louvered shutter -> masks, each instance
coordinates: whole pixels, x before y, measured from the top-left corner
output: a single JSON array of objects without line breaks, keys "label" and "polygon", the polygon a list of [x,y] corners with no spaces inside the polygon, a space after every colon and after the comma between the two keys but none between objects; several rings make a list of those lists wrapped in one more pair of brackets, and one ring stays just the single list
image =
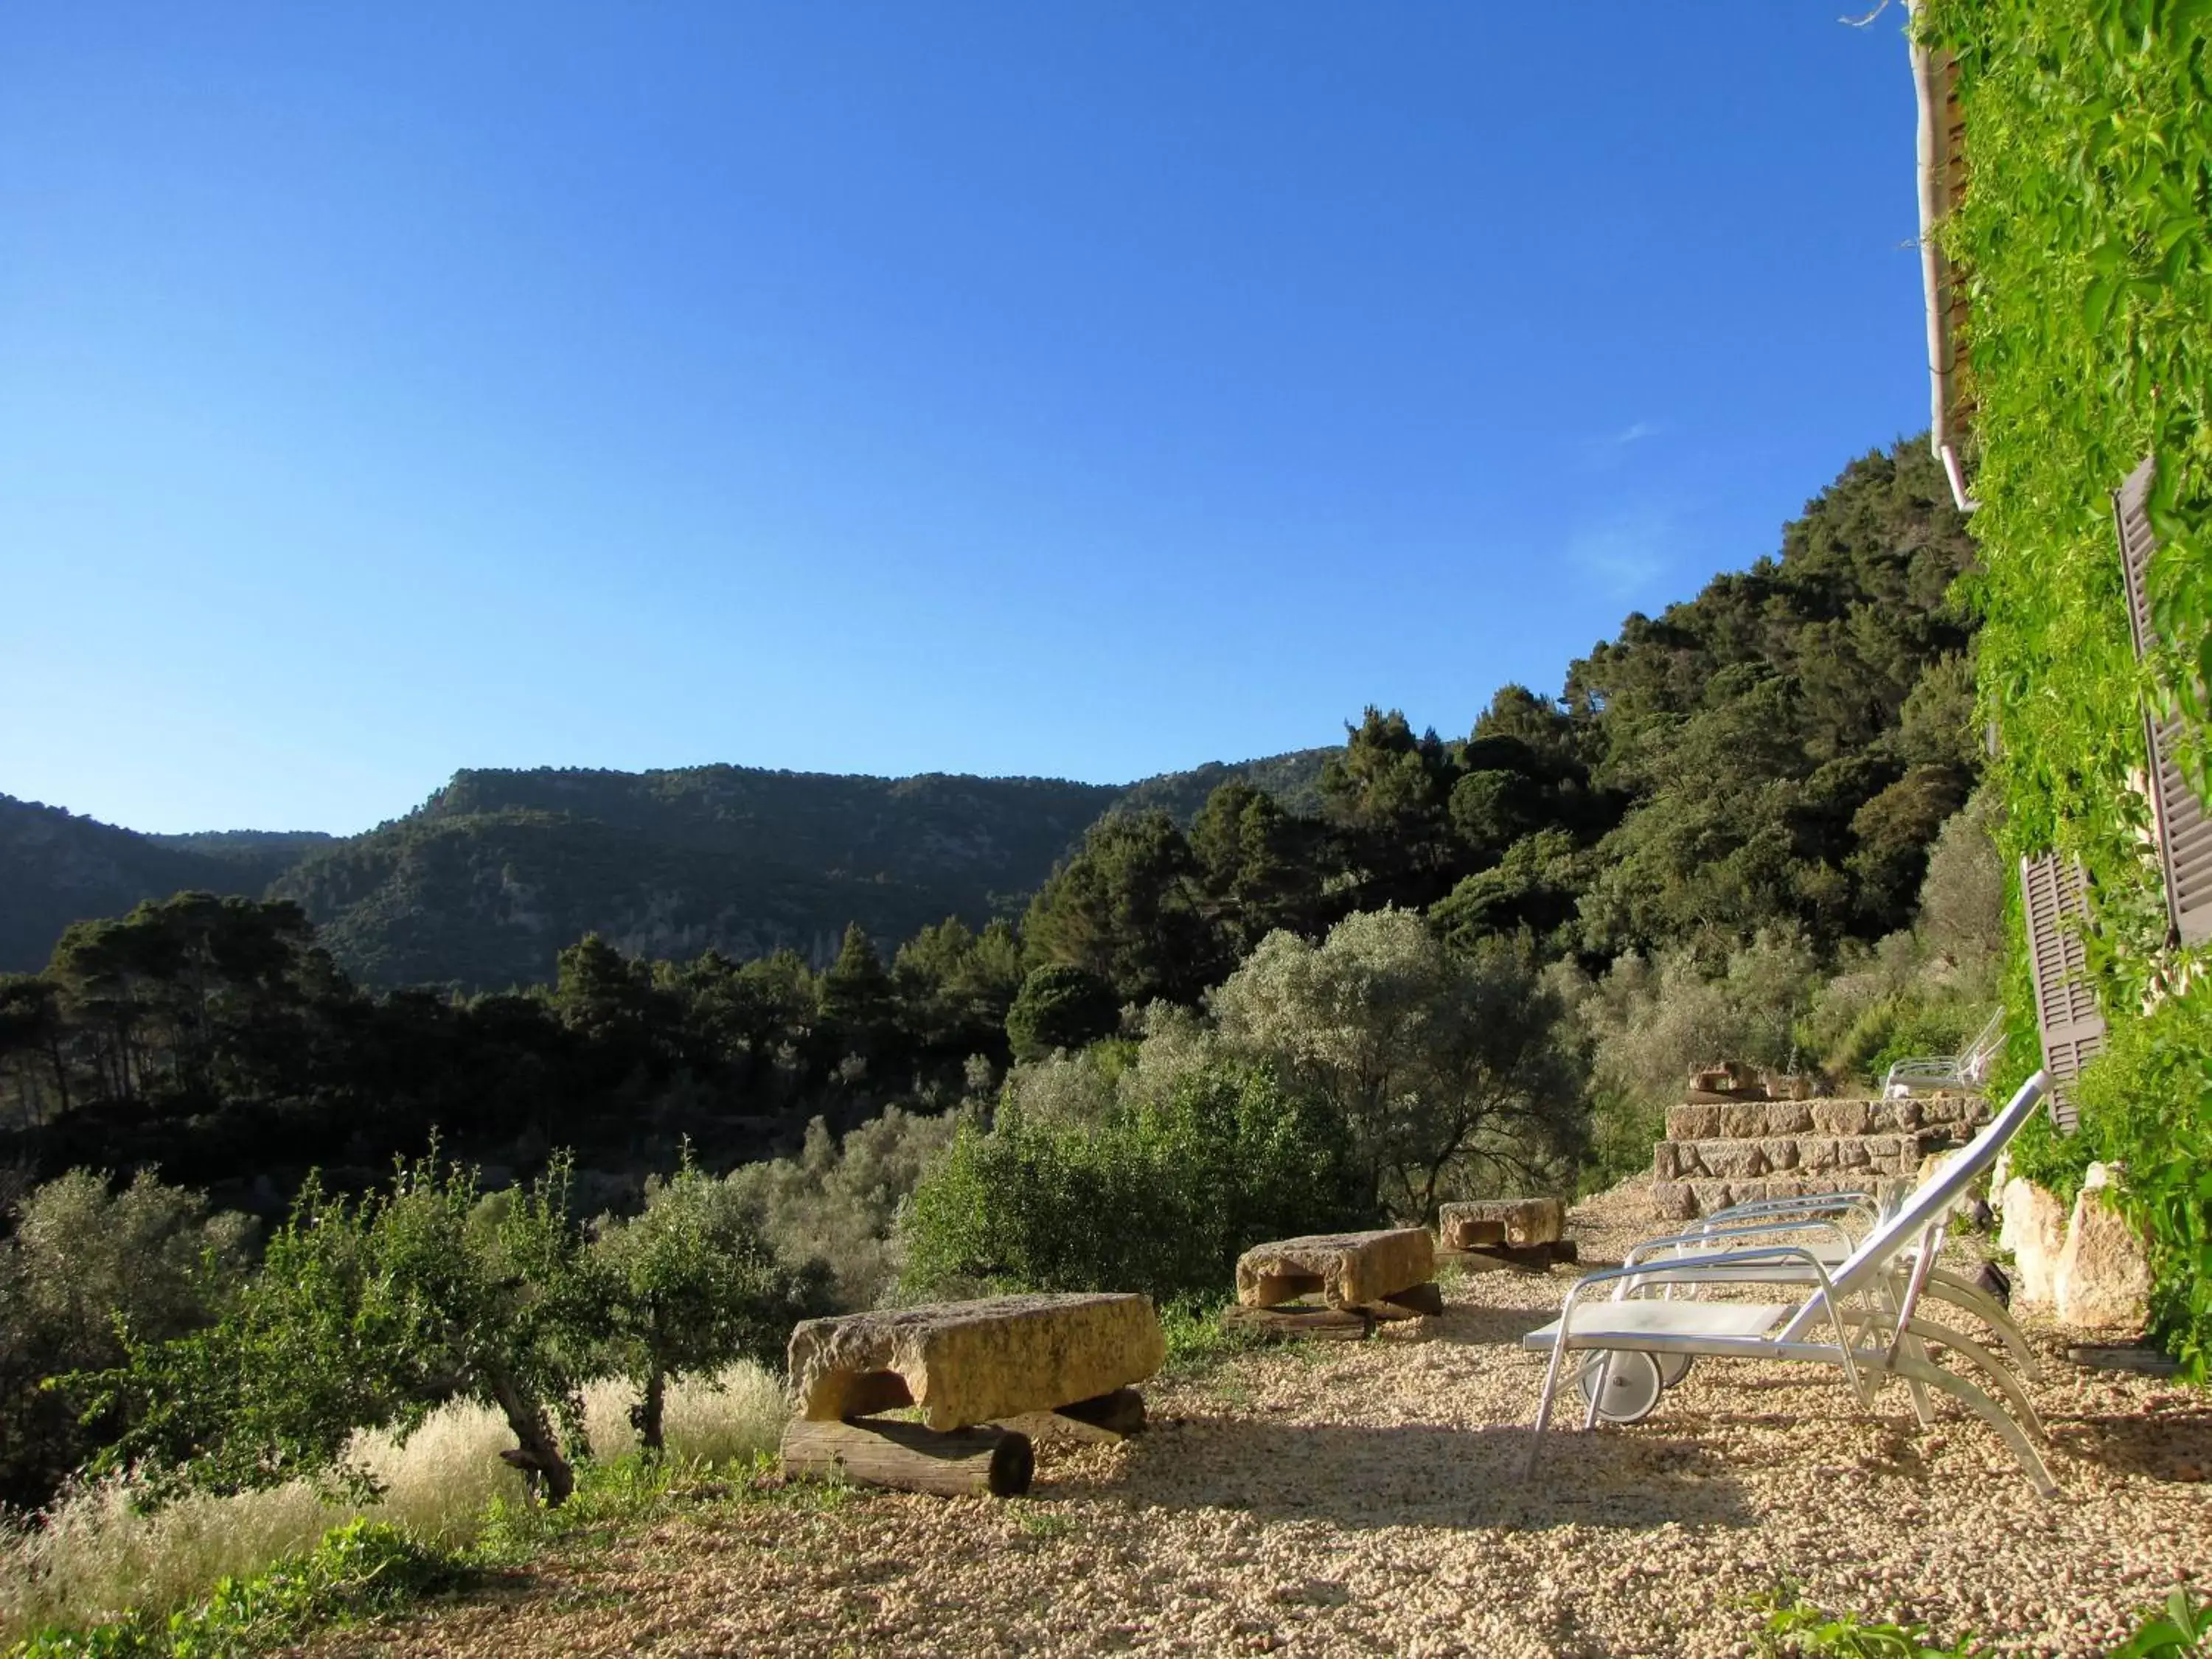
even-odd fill
[{"label": "louvered shutter", "polygon": [[2086,975],[2086,945],[2078,931],[2085,914],[2085,894],[2080,866],[2053,854],[2022,859],[2020,873],[2032,973],[2045,1066],[2051,1079],[2050,1108],[2054,1123],[2066,1133],[2077,1126],[2078,1115],[2070,1086],[2103,1044],[2106,1028]]},{"label": "louvered shutter", "polygon": [[[2144,716],[2152,798],[2165,878],[2168,912],[2175,933],[2184,944],[2195,945],[2212,937],[2212,821],[2178,764],[2175,753],[2181,736],[2179,719],[2162,722],[2147,708]],[[2146,574],[2157,544],[2148,520],[2147,507],[2154,463],[2148,458],[2114,495],[2114,507],[2133,643],[2139,659],[2154,644]]]}]

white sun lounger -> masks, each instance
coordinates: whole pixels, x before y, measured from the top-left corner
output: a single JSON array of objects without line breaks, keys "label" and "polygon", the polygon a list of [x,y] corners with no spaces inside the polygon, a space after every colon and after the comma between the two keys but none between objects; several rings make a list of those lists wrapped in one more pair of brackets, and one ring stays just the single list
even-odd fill
[{"label": "white sun lounger", "polygon": [[[1743,1249],[1753,1240],[1794,1237],[1803,1241],[1814,1262],[1791,1258],[1769,1263],[1758,1282],[1795,1286],[1817,1285],[1815,1265],[1832,1276],[1850,1258],[1858,1242],[1841,1223],[1840,1216],[1850,1213],[1878,1225],[1884,1211],[1863,1194],[1852,1194],[1762,1201],[1756,1210],[1747,1207],[1717,1212],[1696,1231],[1644,1240],[1631,1249],[1623,1265],[1668,1265],[1725,1250]],[[2015,1366],[2031,1381],[2040,1378],[2040,1363],[2005,1305],[1975,1281],[1937,1264],[1926,1270],[1922,1294],[1969,1311],[1995,1333]],[[1911,1246],[1892,1261],[1892,1275],[1905,1281],[1917,1264],[1917,1246]],[[1889,1214],[1911,1199],[1910,1192],[1889,1206]]]},{"label": "white sun lounger", "polygon": [[[1831,1268],[1809,1245],[1769,1243],[1696,1250],[1684,1256],[1585,1274],[1568,1293],[1559,1319],[1524,1338],[1524,1346],[1551,1353],[1524,1472],[1534,1472],[1568,1351],[1595,1352],[1603,1357],[1584,1370],[1589,1429],[1602,1416],[1632,1422],[1650,1411],[1669,1379],[1698,1355],[1835,1364],[1865,1404],[1892,1376],[1906,1381],[1923,1422],[1928,1420],[1927,1389],[1948,1393],[2002,1437],[2040,1493],[2053,1497],[2057,1490],[2029,1437],[2043,1437],[2042,1425],[2017,1377],[1981,1344],[1920,1316],[1919,1306],[1952,1214],[1979,1177],[2035,1109],[2048,1082],[2039,1071],[1974,1140]],[[1775,1269],[1788,1265],[1813,1293],[1801,1302],[1747,1303],[1668,1297],[1655,1294],[1679,1285],[1771,1285]],[[1934,1363],[1929,1346],[1948,1350],[1980,1371],[2006,1401],[2002,1407],[1973,1382]],[[1615,1287],[1615,1300],[1584,1301],[1585,1293],[1600,1285]]]}]

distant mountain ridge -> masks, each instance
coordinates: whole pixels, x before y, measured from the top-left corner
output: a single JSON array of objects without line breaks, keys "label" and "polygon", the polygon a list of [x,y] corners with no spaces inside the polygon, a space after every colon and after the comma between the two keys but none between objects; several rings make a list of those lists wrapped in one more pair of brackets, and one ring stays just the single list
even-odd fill
[{"label": "distant mountain ridge", "polygon": [[35,971],[69,921],[121,914],[139,901],[190,887],[300,902],[342,965],[372,985],[453,981],[477,988],[546,979],[559,948],[594,930],[629,951],[681,959],[711,947],[743,958],[787,945],[823,960],[851,921],[888,945],[953,914],[975,925],[1018,909],[1094,821],[1109,811],[1163,809],[1187,822],[1219,783],[1243,777],[1304,811],[1316,803],[1325,748],[1157,776],[1127,786],[937,774],[892,779],[718,765],[636,773],[575,769],[464,769],[410,814],[352,838],[256,830],[147,836],[0,795],[0,971]]}]

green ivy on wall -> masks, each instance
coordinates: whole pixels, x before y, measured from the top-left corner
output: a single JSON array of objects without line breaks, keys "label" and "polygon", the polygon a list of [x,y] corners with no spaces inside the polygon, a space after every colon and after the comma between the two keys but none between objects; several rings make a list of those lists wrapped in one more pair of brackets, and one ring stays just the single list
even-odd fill
[{"label": "green ivy on wall", "polygon": [[[1968,585],[1985,618],[1980,638],[1980,698],[1998,733],[2009,854],[2056,848],[2079,858],[2091,878],[2092,963],[2112,1036],[2083,1084],[2081,1133],[2062,1142],[2040,1122],[2021,1141],[2015,1167],[2067,1187],[2093,1157],[2127,1164],[2127,1204],[2152,1240],[2154,1330],[2199,1382],[2212,1375],[2212,959],[2171,949],[2143,779],[2142,699],[2185,713],[2192,745],[2183,762],[2203,790],[2212,668],[2212,0],[1930,0],[1919,27],[1957,57],[1969,183],[1942,234],[1968,281],[1967,389],[1977,404],[1976,532],[1984,562]],[[2147,453],[2158,461],[2148,514],[2161,546],[2148,578],[2160,653],[2139,665],[2131,646],[2109,495]],[[2031,1070],[2039,1052],[2024,953],[2016,950],[2008,996],[2012,1081]]]}]

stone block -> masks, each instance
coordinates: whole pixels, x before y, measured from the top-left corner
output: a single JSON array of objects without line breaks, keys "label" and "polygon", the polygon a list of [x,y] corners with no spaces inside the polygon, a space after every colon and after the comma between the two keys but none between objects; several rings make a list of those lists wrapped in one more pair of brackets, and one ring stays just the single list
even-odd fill
[{"label": "stone block", "polygon": [[2065,1241],[2067,1215],[2054,1195],[2023,1178],[2008,1180],[2001,1194],[1999,1246],[2013,1254],[2014,1265],[2013,1296],[2014,1306],[2051,1306],[2055,1298],[2055,1268]]},{"label": "stone block", "polygon": [[1328,1306],[1340,1308],[1376,1302],[1434,1279],[1434,1243],[1425,1227],[1334,1235],[1315,1236],[1258,1245],[1245,1252],[1237,1265],[1237,1301],[1243,1305],[1266,1307],[1317,1291]]},{"label": "stone block", "polygon": [[1564,1200],[1553,1198],[1452,1202],[1440,1206],[1438,1231],[1447,1248],[1463,1249],[1477,1247],[1471,1230],[1503,1226],[1503,1242],[1510,1247],[1522,1248],[1556,1242],[1565,1237],[1566,1205]]},{"label": "stone block", "polygon": [[1870,1166],[1869,1143],[1863,1136],[1838,1136],[1832,1144],[1836,1150],[1836,1168],[1841,1170],[1867,1170]]},{"label": "stone block", "polygon": [[1666,1115],[1668,1138],[1678,1141],[1702,1139],[1718,1133],[1720,1108],[1705,1104],[1684,1104],[1668,1108]]},{"label": "stone block", "polygon": [[1832,1101],[1814,1103],[1812,1111],[1815,1127],[1824,1134],[1840,1137],[1866,1134],[1869,1118],[1869,1103],[1863,1101]]},{"label": "stone block", "polygon": [[1821,1136],[1800,1137],[1796,1144],[1798,1155],[1797,1170],[1807,1174],[1822,1174],[1838,1168],[1838,1146],[1834,1138]]},{"label": "stone block", "polygon": [[1769,1138],[1758,1144],[1769,1171],[1779,1173],[1795,1171],[1801,1162],[1799,1141],[1791,1138]]},{"label": "stone block", "polygon": [[2140,1332],[2147,1321],[2151,1276],[2146,1248],[2141,1237],[2112,1201],[2113,1182],[2106,1165],[2092,1164],[2075,1202],[2065,1240],[2052,1272],[2053,1298],[2059,1318],[2073,1325]]},{"label": "stone block", "polygon": [[1905,1142],[1893,1135],[1869,1135],[1865,1138],[1865,1145],[1870,1166],[1882,1172],[1897,1173],[1903,1170]]},{"label": "stone block", "polygon": [[1719,1137],[1730,1139],[1756,1139],[1765,1132],[1768,1107],[1763,1103],[1724,1105],[1719,1108],[1720,1118]]},{"label": "stone block", "polygon": [[1924,1109],[1917,1100],[1908,1097],[1885,1103],[1888,1126],[1903,1131],[1915,1130],[1921,1127],[1924,1119]]},{"label": "stone block", "polygon": [[1768,1166],[1759,1141],[1730,1139],[1705,1142],[1699,1148],[1699,1156],[1705,1168],[1713,1176],[1724,1178],[1754,1178],[1765,1175]]},{"label": "stone block", "polygon": [[1650,1190],[1655,1217],[1661,1221],[1675,1221],[1693,1218],[1698,1212],[1695,1195],[1689,1183],[1677,1181],[1655,1182]]},{"label": "stone block", "polygon": [[1151,1376],[1165,1359],[1164,1339],[1152,1304],[1142,1294],[1018,1295],[802,1321],[793,1331],[787,1358],[799,1414],[808,1420],[831,1421],[910,1400],[929,1428],[944,1431],[1093,1399]]},{"label": "stone block", "polygon": [[1672,1140],[1661,1140],[1655,1145],[1653,1174],[1655,1182],[1670,1182],[1677,1179],[1680,1172],[1680,1162],[1678,1152],[1678,1143]]},{"label": "stone block", "polygon": [[1810,1132],[1814,1127],[1810,1106],[1801,1103],[1777,1103],[1770,1108],[1767,1115],[1765,1133],[1770,1136],[1798,1136]]}]

